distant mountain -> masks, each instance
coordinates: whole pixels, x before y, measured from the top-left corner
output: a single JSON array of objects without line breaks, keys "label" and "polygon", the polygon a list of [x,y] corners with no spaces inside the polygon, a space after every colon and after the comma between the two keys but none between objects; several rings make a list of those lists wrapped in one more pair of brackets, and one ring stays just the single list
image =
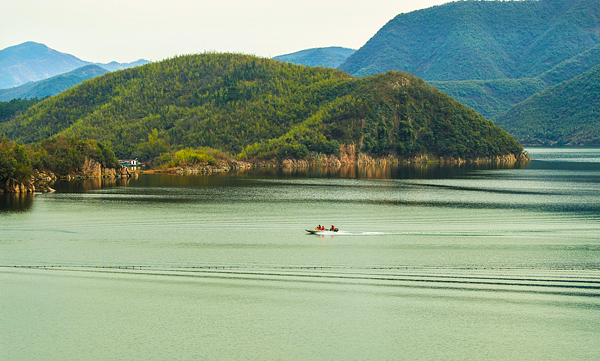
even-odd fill
[{"label": "distant mountain", "polygon": [[300,65],[311,66],[320,66],[332,68],[336,68],[344,62],[344,61],[357,50],[340,47],[327,47],[325,48],[315,48],[304,50],[289,54],[273,57],[273,59]]},{"label": "distant mountain", "polygon": [[5,89],[0,89],[0,101],[3,102],[19,98],[23,99],[40,98],[48,96],[52,96],[57,94],[84,81],[108,72],[109,71],[97,65],[87,65],[69,72],[65,73],[46,79],[35,82],[30,82],[16,87]]},{"label": "distant mountain", "polygon": [[145,160],[152,159],[169,150],[209,147],[236,154],[242,159],[304,159],[310,155],[338,154],[347,148],[353,157],[359,153],[377,156],[395,156],[407,159],[421,158],[437,159],[442,158],[480,159],[521,157],[523,149],[514,138],[488,120],[412,75],[395,72],[357,79],[342,71],[328,68],[301,66],[268,59],[236,54],[202,54],[181,56],[155,63],[111,73],[91,79],[58,95],[42,101],[15,118],[0,124],[0,134],[22,143],[40,142],[59,133],[94,139],[105,144],[110,144],[119,157],[135,156]]},{"label": "distant mountain", "polygon": [[72,55],[59,52],[49,48],[42,44],[31,42],[25,43],[0,50],[0,88],[8,88],[26,83],[32,81],[38,81],[63,73],[70,71],[88,64],[88,63]]},{"label": "distant mountain", "polygon": [[[74,70],[83,66],[93,64],[90,62],[84,61],[72,55],[59,52],[47,47],[46,45],[33,42],[27,42],[0,50],[0,89],[4,89],[49,78],[64,73]],[[110,71],[127,68],[134,66],[141,65],[150,62],[145,60],[139,60],[132,63],[119,63],[113,62],[106,64],[96,63],[100,66]]]},{"label": "distant mountain", "polygon": [[561,63],[549,70],[534,78],[456,81],[429,81],[428,83],[475,110],[490,119],[507,111],[513,106],[525,100],[531,96],[547,88],[572,79],[600,64],[600,44],[591,49]]},{"label": "distant mountain", "polygon": [[430,85],[442,91],[453,98],[472,108],[485,117],[490,119],[506,111],[520,102],[525,100],[534,94],[543,90],[547,87],[545,83],[538,78],[525,78],[521,79],[476,80],[454,81],[428,81]]},{"label": "distant mountain", "polygon": [[109,63],[94,63],[92,64],[97,65],[107,70],[113,72],[111,71],[121,70],[133,67],[144,65],[150,63],[150,61],[142,59],[133,62],[127,63],[119,63],[114,61]]},{"label": "distant mountain", "polygon": [[512,134],[519,140],[527,144],[560,145],[600,145],[600,66],[596,66],[587,72],[570,80],[551,87],[531,97],[515,106],[505,113],[494,118],[495,123],[501,126]]},{"label": "distant mountain", "polygon": [[565,61],[536,77],[541,80],[549,87],[571,79],[588,71],[594,67],[600,64],[600,45],[596,45],[596,46]]},{"label": "distant mountain", "polygon": [[600,43],[600,2],[596,0],[541,0],[537,1],[459,1],[399,15],[386,24],[362,47],[338,68],[356,76],[365,76],[392,70],[406,71],[429,81],[451,81],[532,78],[539,76],[562,62],[590,49]]}]

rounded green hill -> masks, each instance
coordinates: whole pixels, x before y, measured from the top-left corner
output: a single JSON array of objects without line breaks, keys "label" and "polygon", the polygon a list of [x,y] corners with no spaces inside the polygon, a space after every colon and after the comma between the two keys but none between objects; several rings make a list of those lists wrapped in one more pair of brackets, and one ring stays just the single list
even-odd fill
[{"label": "rounded green hill", "polygon": [[407,160],[418,157],[471,160],[507,157],[520,158],[524,149],[507,133],[475,112],[411,75],[393,72],[358,79],[338,70],[316,67],[305,67],[247,55],[206,53],[182,56],[97,77],[36,105],[20,116],[0,126],[0,133],[19,143],[38,142],[58,134],[75,135],[112,145],[117,156],[150,159],[167,149],[174,150],[189,148],[209,147],[235,154],[244,159],[305,158],[312,154],[338,154],[342,145],[352,144],[357,151],[377,157],[390,155]]}]

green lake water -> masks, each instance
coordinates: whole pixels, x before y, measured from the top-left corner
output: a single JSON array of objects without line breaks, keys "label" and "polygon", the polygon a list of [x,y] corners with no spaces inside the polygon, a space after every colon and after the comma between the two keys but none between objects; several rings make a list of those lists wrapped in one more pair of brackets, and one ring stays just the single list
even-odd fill
[{"label": "green lake water", "polygon": [[[357,166],[340,168],[266,169],[206,176],[145,175],[124,182],[88,181],[55,184],[56,193],[30,196],[0,195],[0,360],[172,360],[204,359],[213,360],[389,360],[508,359],[532,360],[597,359],[600,350],[600,149],[530,148],[531,163],[519,166],[421,165],[407,167]],[[341,231],[333,236],[308,235],[304,230],[318,225],[337,226]]]}]

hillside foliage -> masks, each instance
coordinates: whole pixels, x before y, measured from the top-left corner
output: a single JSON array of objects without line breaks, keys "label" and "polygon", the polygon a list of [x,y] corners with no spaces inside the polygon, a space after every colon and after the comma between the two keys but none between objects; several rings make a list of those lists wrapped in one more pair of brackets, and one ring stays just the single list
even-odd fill
[{"label": "hillside foliage", "polygon": [[6,122],[25,112],[28,108],[38,103],[41,99],[36,98],[28,99],[24,99],[19,98],[4,102],[0,102],[0,123]]},{"label": "hillside foliage", "polygon": [[12,142],[4,137],[0,143],[0,189],[6,180],[13,178],[20,180],[25,180],[31,175],[32,169],[30,160],[24,147]]},{"label": "hillside foliage", "polygon": [[596,66],[589,71],[569,81],[564,82],[540,92],[495,118],[495,122],[507,130],[522,142],[529,144],[558,145],[600,145],[600,109],[598,105],[598,99],[600,99],[600,66]]},{"label": "hillside foliage", "polygon": [[437,88],[464,104],[474,109],[488,119],[492,119],[507,111],[512,107],[533,95],[555,85],[573,78],[584,73],[600,64],[600,44],[593,48],[561,63],[549,70],[534,78],[454,81],[429,81],[428,83]]},{"label": "hillside foliage", "polygon": [[60,135],[40,142],[24,146],[15,143],[4,137],[0,143],[0,184],[11,178],[21,181],[27,181],[34,169],[50,171],[60,176],[64,176],[79,171],[87,158],[93,159],[106,168],[121,168],[120,164],[111,148],[93,140],[83,139],[73,136]]},{"label": "hillside foliage", "polygon": [[392,70],[399,70],[409,72],[426,80],[447,81],[534,78],[564,61],[588,50],[600,43],[600,34],[596,31],[600,26],[600,2],[593,0],[490,1],[469,0],[453,2],[396,16],[375,34],[368,42],[341,65],[340,69],[357,76],[365,76]]},{"label": "hillside foliage", "polygon": [[522,79],[477,80],[463,81],[448,81],[444,82],[436,81],[432,81],[428,83],[464,104],[472,108],[487,118],[491,118],[506,111],[516,104],[545,89],[546,87],[544,82],[536,78],[526,78]]},{"label": "hillside foliage", "polygon": [[266,158],[305,158],[311,153],[338,154],[341,144],[357,144],[363,152],[375,155],[395,154],[407,157],[425,153],[439,157],[476,158],[519,153],[523,150],[512,137],[479,115],[413,76],[395,72],[357,79],[339,70],[301,66],[246,55],[228,54],[201,54],[183,56],[94,78],[54,97],[47,99],[12,121],[0,125],[0,131],[13,140],[24,143],[39,142],[59,134],[91,138],[111,146],[118,157],[137,157],[144,160],[151,160],[166,152],[207,147],[235,154],[245,159]]}]

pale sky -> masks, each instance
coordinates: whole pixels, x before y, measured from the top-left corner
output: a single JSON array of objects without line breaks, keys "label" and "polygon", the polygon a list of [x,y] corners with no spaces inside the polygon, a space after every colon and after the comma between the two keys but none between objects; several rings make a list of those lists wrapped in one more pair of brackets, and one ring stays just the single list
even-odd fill
[{"label": "pale sky", "polygon": [[270,57],[316,47],[339,46],[357,49],[363,45],[384,25],[398,14],[446,3],[451,0],[211,0],[0,0],[0,49],[30,41],[42,43],[53,49],[74,55],[86,61],[99,62],[130,62],[141,58],[156,61],[182,54],[193,54],[208,51],[241,53]]}]

